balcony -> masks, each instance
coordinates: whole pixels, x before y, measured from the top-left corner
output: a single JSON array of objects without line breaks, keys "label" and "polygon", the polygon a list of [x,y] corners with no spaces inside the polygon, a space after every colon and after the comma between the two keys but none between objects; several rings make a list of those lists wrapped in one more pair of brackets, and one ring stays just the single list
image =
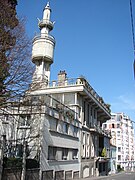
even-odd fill
[{"label": "balcony", "polygon": [[40,34],[35,36],[33,40],[33,42],[41,39],[47,39],[51,41],[55,44],[55,38],[53,36],[46,33],[41,35]]},{"label": "balcony", "polygon": [[53,29],[54,25],[54,23],[47,19],[42,19],[44,20],[40,20],[38,24],[38,25],[40,28],[47,27],[51,30]]},{"label": "balcony", "polygon": [[102,127],[99,126],[94,124],[94,125],[90,127],[90,131],[93,132],[106,136],[110,137],[111,139],[111,132],[108,130],[103,130]]}]

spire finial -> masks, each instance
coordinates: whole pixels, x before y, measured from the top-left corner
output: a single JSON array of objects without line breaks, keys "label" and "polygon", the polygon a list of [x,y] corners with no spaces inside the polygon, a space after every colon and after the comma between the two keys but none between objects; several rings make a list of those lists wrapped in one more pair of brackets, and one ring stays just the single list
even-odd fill
[{"label": "spire finial", "polygon": [[50,2],[48,0],[46,7],[47,8],[51,7],[50,6]]},{"label": "spire finial", "polygon": [[44,10],[47,9],[51,10],[50,5],[50,1],[48,1],[44,9]]}]

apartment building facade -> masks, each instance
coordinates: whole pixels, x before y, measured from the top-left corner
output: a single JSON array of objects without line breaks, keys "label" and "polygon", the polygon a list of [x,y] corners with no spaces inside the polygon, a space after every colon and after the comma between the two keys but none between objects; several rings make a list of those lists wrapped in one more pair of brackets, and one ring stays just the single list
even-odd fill
[{"label": "apartment building facade", "polygon": [[130,118],[126,114],[122,113],[112,113],[111,119],[107,121],[107,122],[103,124],[103,129],[105,130],[107,129],[111,131],[111,137],[112,135],[111,142],[111,143],[117,147],[116,152],[116,164],[121,166],[121,168],[128,169],[132,169],[134,166],[135,157],[134,148],[134,132],[133,123]]}]

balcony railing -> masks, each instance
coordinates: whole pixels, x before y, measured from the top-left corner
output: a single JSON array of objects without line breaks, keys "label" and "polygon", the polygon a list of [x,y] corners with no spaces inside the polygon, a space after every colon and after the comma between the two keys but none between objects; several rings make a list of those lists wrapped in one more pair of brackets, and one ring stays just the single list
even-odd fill
[{"label": "balcony railing", "polygon": [[111,131],[107,130],[103,130],[102,127],[99,126],[94,124],[94,125],[90,127],[90,130],[98,133],[106,136],[111,137]]},{"label": "balcony railing", "polygon": [[42,19],[44,20],[40,20],[38,24],[40,28],[43,27],[50,26],[48,27],[52,30],[54,25],[55,24],[51,21],[47,19]]},{"label": "balcony railing", "polygon": [[[96,92],[84,78],[80,77],[78,78],[66,79],[62,81],[51,81],[47,83],[46,88],[52,88],[68,86],[78,86],[83,85],[92,96],[95,100],[95,102],[97,101],[101,106],[102,104],[102,106],[110,115],[111,110],[110,109],[110,105],[106,104],[103,99],[103,98],[99,96]],[[40,86],[42,90],[42,87],[44,90],[45,86],[44,82],[40,82]]]},{"label": "balcony railing", "polygon": [[77,78],[67,79],[63,81],[55,81],[49,82],[49,87],[53,87],[66,86],[84,85],[87,90],[95,99],[97,101],[101,104],[108,113],[110,113],[110,106],[107,104],[105,104],[103,98],[99,96],[96,92],[90,85],[86,80],[87,79],[85,79],[81,77]]},{"label": "balcony railing", "polygon": [[42,35],[38,34],[33,38],[33,42],[40,39],[46,39],[51,40],[54,44],[55,42],[55,38],[53,36],[46,33],[42,34],[44,33],[40,34]]}]

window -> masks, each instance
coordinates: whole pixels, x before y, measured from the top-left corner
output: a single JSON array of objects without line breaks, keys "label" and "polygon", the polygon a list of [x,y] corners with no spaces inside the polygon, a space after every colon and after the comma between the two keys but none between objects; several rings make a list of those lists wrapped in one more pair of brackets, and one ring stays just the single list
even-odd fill
[{"label": "window", "polygon": [[88,103],[87,109],[87,113],[88,123],[91,121],[89,120],[90,118],[89,109],[89,105]]},{"label": "window", "polygon": [[112,124],[112,128],[114,128],[114,124]]},{"label": "window", "polygon": [[87,134],[87,145],[91,144],[90,143],[89,140],[90,142],[90,136],[91,135]]},{"label": "window", "polygon": [[95,153],[94,152],[94,142],[93,144],[94,140],[94,136],[92,134],[91,145],[91,157],[94,157]]},{"label": "window", "polygon": [[121,115],[117,115],[119,116],[116,116],[118,122],[119,121],[121,120]]},{"label": "window", "polygon": [[67,134],[68,134],[68,124],[64,122],[63,125],[63,132]]},{"label": "window", "polygon": [[118,155],[118,160],[121,160],[121,155]]},{"label": "window", "polygon": [[85,143],[85,133],[83,131],[82,135],[82,139],[84,145]]},{"label": "window", "polygon": [[58,160],[62,160],[62,148],[61,147],[57,147],[56,153],[56,157],[55,160],[60,161]]},{"label": "window", "polygon": [[78,159],[78,149],[73,149],[72,154],[72,159]]},{"label": "window", "polygon": [[90,114],[92,118],[92,113],[93,109],[91,106],[91,109]]},{"label": "window", "polygon": [[48,149],[48,160],[55,160],[59,161],[64,160],[73,160],[78,159],[78,149],[74,149],[70,148],[72,149],[67,148],[57,147],[49,146]]},{"label": "window", "polygon": [[39,98],[38,96],[32,96],[32,100],[31,98],[32,102],[32,103],[36,104],[37,102],[38,104]]},{"label": "window", "polygon": [[68,149],[66,148],[62,148],[62,160],[67,160],[68,153]]},{"label": "window", "polygon": [[30,126],[31,115],[22,114],[21,116],[20,114],[19,120],[20,126]]},{"label": "window", "polygon": [[111,115],[111,119],[115,119],[115,115]]},{"label": "window", "polygon": [[107,128],[107,124],[103,124],[103,129],[106,129]]},{"label": "window", "polygon": [[57,130],[57,120],[55,119],[50,119],[49,123],[50,125],[50,130],[58,131]]},{"label": "window", "polygon": [[57,132],[62,133],[63,133],[63,122],[62,121],[58,121],[57,126]]},{"label": "window", "polygon": [[83,123],[85,126],[86,122],[86,106],[85,108],[86,104],[84,100],[84,121]]},{"label": "window", "polygon": [[117,136],[120,137],[120,131],[117,131]]},{"label": "window", "polygon": [[53,147],[49,146],[48,149],[48,160],[56,160],[56,152],[57,148],[55,147]]},{"label": "window", "polygon": [[10,119],[9,116],[10,115],[4,115],[5,122],[6,121],[8,121]]},{"label": "window", "polygon": [[97,113],[95,109],[94,110],[94,119],[96,119],[96,115]]},{"label": "window", "polygon": [[16,147],[16,156],[18,157],[22,157],[23,153],[23,145],[21,144],[17,144]]},{"label": "window", "polygon": [[69,127],[69,129],[68,134],[72,136],[74,136],[74,126],[70,124]]},{"label": "window", "polygon": [[[52,95],[52,100],[51,100],[52,102],[51,103],[52,103],[52,105],[54,108],[57,108],[59,103],[61,102],[61,103],[63,103],[63,98],[62,98],[62,94],[54,94]],[[50,100],[50,99],[49,99]],[[50,102],[49,103],[50,103]],[[49,105],[50,105],[50,104]]]},{"label": "window", "polygon": [[103,171],[105,171],[105,163],[103,163]]},{"label": "window", "polygon": [[88,144],[86,147],[86,157],[89,158],[90,156],[90,146]]},{"label": "window", "polygon": [[73,93],[65,93],[64,96],[64,104],[75,104],[75,94]]},{"label": "window", "polygon": [[92,143],[91,148],[91,157],[94,157],[94,145]]},{"label": "window", "polygon": [[117,128],[120,128],[120,124],[117,124]]},{"label": "window", "polygon": [[88,133],[87,135],[86,138],[87,136],[86,143],[87,141],[86,148],[86,157],[89,158],[90,154],[90,135]]},{"label": "window", "polygon": [[78,128],[74,126],[74,137],[78,137]]},{"label": "window", "polygon": [[83,131],[82,136],[82,158],[85,158],[85,154],[86,152],[85,153],[86,147],[85,143],[86,145],[85,137],[85,133]]},{"label": "window", "polygon": [[[52,106],[51,102],[52,104],[52,101],[55,101],[52,99],[53,98],[46,95],[44,97],[44,101],[47,106],[51,106],[50,105]],[[42,96],[42,98],[43,98],[43,97]]]},{"label": "window", "polygon": [[83,145],[82,148],[82,158],[85,158],[85,145]]}]

